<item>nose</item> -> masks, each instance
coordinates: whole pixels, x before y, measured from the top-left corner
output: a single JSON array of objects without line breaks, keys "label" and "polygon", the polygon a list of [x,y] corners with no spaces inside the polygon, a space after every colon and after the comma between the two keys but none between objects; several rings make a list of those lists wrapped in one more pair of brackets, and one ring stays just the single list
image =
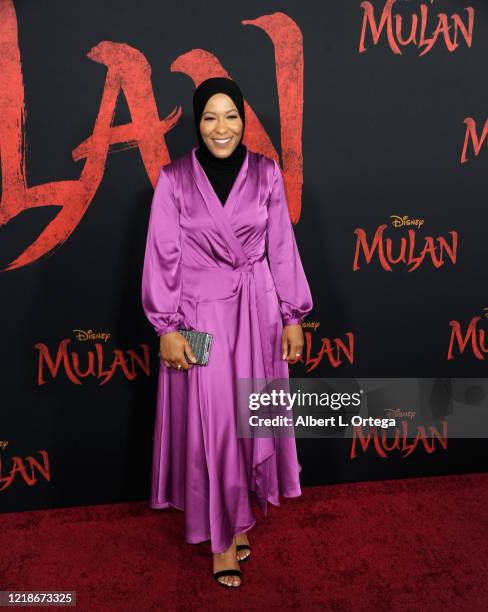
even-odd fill
[{"label": "nose", "polygon": [[224,118],[222,117],[220,117],[217,121],[216,131],[219,133],[222,133],[226,132],[226,123]]}]

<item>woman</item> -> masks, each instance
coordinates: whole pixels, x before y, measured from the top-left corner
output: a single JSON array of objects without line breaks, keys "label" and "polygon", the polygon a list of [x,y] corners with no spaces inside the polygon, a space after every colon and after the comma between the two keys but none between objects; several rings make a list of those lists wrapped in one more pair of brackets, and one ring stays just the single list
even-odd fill
[{"label": "woman", "polygon": [[[279,496],[294,497],[301,495],[295,438],[238,438],[236,428],[236,383],[238,378],[288,378],[288,362],[300,356],[304,341],[300,323],[312,308],[312,299],[296,245],[280,168],[274,160],[248,150],[242,143],[245,121],[243,96],[233,80],[218,77],[201,82],[192,99],[199,146],[161,169],[152,202],[142,278],[142,300],[145,313],[160,338],[160,364],[154,439],[151,508],[173,507],[185,511],[185,537],[190,544],[211,540],[214,578],[225,587],[239,587],[242,579],[239,563],[250,557],[251,549],[246,533],[256,522],[251,507],[251,491],[265,516],[268,502],[279,507]],[[192,349],[177,328],[187,328],[210,333],[213,337],[207,366],[194,366]]]}]

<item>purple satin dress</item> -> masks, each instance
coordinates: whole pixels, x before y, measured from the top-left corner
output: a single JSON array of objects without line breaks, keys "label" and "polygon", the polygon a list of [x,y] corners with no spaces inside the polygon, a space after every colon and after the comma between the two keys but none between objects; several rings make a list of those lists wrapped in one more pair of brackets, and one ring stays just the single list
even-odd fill
[{"label": "purple satin dress", "polygon": [[150,504],[152,508],[173,507],[185,511],[185,539],[194,544],[210,539],[212,552],[223,552],[229,547],[234,535],[250,529],[256,522],[250,503],[251,491],[266,517],[267,501],[279,507],[279,496],[294,497],[301,495],[295,438],[238,438],[236,428],[236,382],[238,378],[288,378],[288,363],[281,358],[282,325],[300,323],[312,309],[312,297],[299,255],[289,214],[281,169],[274,160],[248,150],[224,208],[195,155],[195,148],[162,168],[153,197],[146,246],[142,282],[142,302],[145,314],[159,336],[182,327],[209,332],[213,337],[208,366],[194,366],[186,372],[167,367],[160,360],[153,452],[153,465]]}]

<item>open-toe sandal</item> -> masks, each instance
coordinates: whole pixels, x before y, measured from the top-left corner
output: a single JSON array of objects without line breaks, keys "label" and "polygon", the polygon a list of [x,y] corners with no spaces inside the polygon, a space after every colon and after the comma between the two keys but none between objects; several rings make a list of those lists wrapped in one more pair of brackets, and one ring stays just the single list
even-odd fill
[{"label": "open-toe sandal", "polygon": [[241,545],[236,545],[236,550],[237,552],[246,550],[250,552],[246,555],[246,556],[242,558],[238,558],[239,563],[245,562],[246,561],[250,559],[251,553],[251,549],[250,545],[246,544],[239,544]]},{"label": "open-toe sandal", "polygon": [[[235,569],[226,569],[213,573],[215,580],[222,586],[226,588],[236,589],[240,587],[242,583],[242,571]],[[239,585],[235,586],[222,582],[218,579],[225,576],[239,576],[241,580]]]}]

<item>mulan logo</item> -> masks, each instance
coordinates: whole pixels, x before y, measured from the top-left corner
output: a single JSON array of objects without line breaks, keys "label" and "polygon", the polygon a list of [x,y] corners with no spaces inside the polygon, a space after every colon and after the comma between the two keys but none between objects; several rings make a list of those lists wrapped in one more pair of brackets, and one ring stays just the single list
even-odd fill
[{"label": "mulan logo", "polygon": [[470,143],[475,156],[478,156],[482,147],[486,140],[488,135],[488,118],[485,122],[481,135],[478,135],[477,126],[475,119],[468,117],[463,120],[466,126],[465,138],[461,154],[461,163],[465,163],[469,160],[467,154]]},{"label": "mulan logo", "polygon": [[381,458],[387,458],[399,453],[403,458],[409,457],[416,449],[422,449],[429,455],[433,453],[438,449],[447,450],[447,429],[448,425],[446,420],[441,420],[442,432],[433,426],[428,426],[428,432],[424,425],[418,425],[414,431],[409,430],[409,424],[408,420],[402,420],[396,428],[394,437],[383,428],[380,434],[375,426],[369,428],[366,435],[363,426],[355,426],[353,432],[350,459],[357,459],[359,449],[365,454],[370,448]]},{"label": "mulan logo", "polygon": [[387,0],[379,18],[375,18],[373,2],[365,1],[360,4],[363,11],[363,18],[359,46],[359,53],[367,51],[365,40],[369,31],[374,45],[378,44],[380,37],[384,32],[391,50],[394,54],[402,54],[401,48],[410,45],[417,47],[420,51],[419,57],[429,53],[437,42],[443,40],[448,51],[453,53],[459,46],[459,41],[463,41],[470,49],[473,39],[474,17],[475,13],[472,7],[464,8],[465,12],[464,19],[456,13],[449,16],[445,13],[439,13],[432,18],[429,14],[429,5],[420,3],[420,15],[413,13],[405,19],[401,14],[392,15],[392,9],[397,0]]},{"label": "mulan logo", "polygon": [[40,455],[39,460],[31,456],[22,457],[13,455],[8,461],[4,455],[0,453],[0,492],[6,490],[15,482],[22,482],[29,486],[33,486],[37,484],[40,476],[44,480],[49,482],[51,479],[50,467],[48,454],[46,450],[39,450],[38,453]]},{"label": "mulan logo", "polygon": [[[11,270],[25,266],[51,254],[62,245],[75,230],[88,209],[102,181],[109,152],[137,147],[152,185],[156,185],[161,166],[171,161],[165,138],[167,133],[177,126],[183,111],[179,104],[164,118],[160,119],[151,81],[151,68],[145,56],[137,49],[123,42],[101,41],[87,53],[89,60],[107,68],[106,78],[97,117],[87,121],[94,124],[93,132],[71,152],[74,161],[85,161],[79,179],[54,181],[29,187],[26,176],[26,115],[16,14],[13,0],[0,0],[0,151],[1,175],[0,227],[27,210],[54,205],[59,209],[56,215],[32,242],[4,269]],[[303,172],[301,138],[295,137],[302,132],[303,106],[303,36],[296,23],[283,12],[275,13],[241,21],[244,26],[253,26],[270,38],[274,51],[275,73],[280,121],[283,127],[281,145],[284,179],[291,219],[294,224],[300,219]],[[229,75],[217,57],[204,49],[193,49],[175,58],[169,69],[173,72],[186,74],[196,86],[208,77]],[[279,156],[261,122],[246,101],[246,140],[251,149],[279,161]],[[133,120],[125,124],[112,126],[118,100],[124,96]]]},{"label": "mulan logo", "polygon": [[[353,272],[360,269],[360,260],[362,255],[366,264],[370,264],[376,258],[385,271],[392,271],[394,266],[400,266],[407,267],[408,273],[420,267],[425,259],[430,260],[435,268],[439,268],[449,261],[455,265],[457,260],[458,236],[457,231],[449,231],[447,237],[430,235],[419,237],[418,231],[424,224],[424,219],[411,219],[407,216],[392,215],[391,225],[394,229],[395,234],[391,237],[387,235],[388,227],[386,223],[378,226],[372,237],[368,238],[366,230],[362,228],[357,228],[353,231],[356,236],[356,245],[353,263]],[[406,228],[406,232],[400,233]]]},{"label": "mulan logo", "polygon": [[468,324],[463,328],[458,320],[453,320],[449,322],[451,329],[450,337],[447,355],[447,360],[452,360],[457,355],[461,355],[466,352],[470,352],[479,360],[485,360],[488,353],[488,345],[486,335],[486,330],[478,325],[484,318],[488,318],[488,307],[484,307],[484,316],[474,316]]},{"label": "mulan logo", "polygon": [[[103,333],[101,341],[94,341],[93,350],[79,349],[69,350],[70,338],[65,338],[52,350],[44,343],[39,342],[35,346],[38,355],[37,368],[37,385],[45,385],[48,379],[56,380],[61,372],[74,384],[81,385],[84,381],[92,379],[97,380],[101,386],[107,383],[115,376],[116,372],[120,372],[123,378],[130,381],[134,380],[141,374],[148,378],[150,374],[150,356],[148,344],[139,344],[140,351],[129,349],[125,350],[119,349],[108,350],[105,346],[107,334]],[[84,335],[80,338],[79,330],[75,330],[75,337],[83,343],[86,339]],[[100,334],[91,334],[95,336]]]},{"label": "mulan logo", "polygon": [[316,342],[310,329],[314,331],[320,326],[319,322],[310,321],[301,323],[304,334],[304,348],[301,358],[291,362],[291,364],[299,362],[305,365],[307,374],[317,368],[325,359],[328,365],[334,368],[338,368],[346,363],[353,364],[355,357],[355,340],[353,332],[346,332],[343,339],[338,337],[334,338],[323,337],[318,340],[318,349],[315,348]]}]

